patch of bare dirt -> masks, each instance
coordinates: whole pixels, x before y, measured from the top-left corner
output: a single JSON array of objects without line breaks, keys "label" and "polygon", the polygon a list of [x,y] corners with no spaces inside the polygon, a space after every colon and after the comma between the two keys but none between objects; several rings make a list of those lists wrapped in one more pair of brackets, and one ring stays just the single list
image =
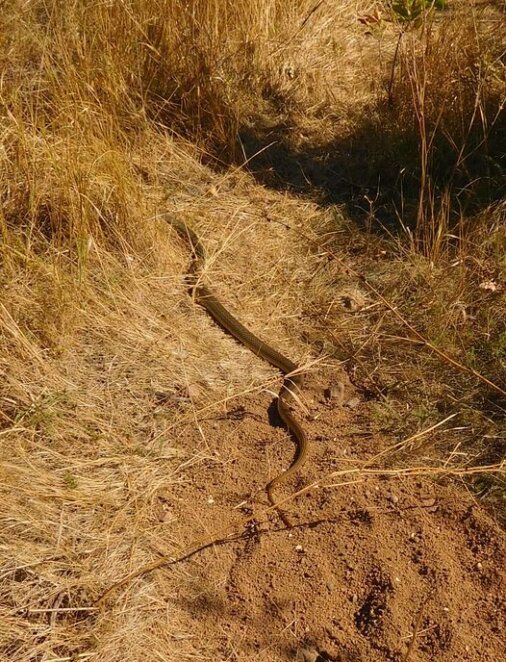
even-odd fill
[{"label": "patch of bare dirt", "polygon": [[[365,662],[371,660],[405,660],[415,631],[415,641],[408,658],[412,660],[498,661],[506,656],[506,535],[468,494],[445,482],[393,474],[389,478],[359,474],[331,475],[362,465],[387,447],[388,441],[368,432],[367,406],[337,367],[325,367],[307,377],[304,400],[308,411],[298,410],[311,442],[311,457],[295,480],[278,488],[279,499],[317,480],[319,484],[283,506],[294,525],[288,530],[275,512],[265,513],[268,503],[264,488],[270,479],[290,464],[294,448],[288,435],[276,419],[273,398],[267,393],[235,399],[233,407],[198,423],[190,422],[178,431],[180,445],[201,448],[200,459],[187,473],[188,480],[159,500],[162,512],[178,519],[189,541],[204,530],[209,533],[229,523],[241,531],[239,513],[254,516],[244,534],[202,551],[186,561],[188,582],[178,597],[197,637],[207,644],[209,659],[257,661],[317,660]],[[172,568],[157,570],[157,581],[162,588]]]}]

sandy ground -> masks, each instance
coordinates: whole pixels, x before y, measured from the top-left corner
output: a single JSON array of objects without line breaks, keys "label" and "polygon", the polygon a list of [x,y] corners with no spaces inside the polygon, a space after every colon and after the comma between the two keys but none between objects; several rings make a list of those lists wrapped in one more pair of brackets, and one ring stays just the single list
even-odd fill
[{"label": "sandy ground", "polygon": [[[369,433],[365,405],[337,366],[323,368],[307,378],[305,427],[311,441],[311,458],[290,489],[320,480],[318,487],[300,495],[285,508],[294,525],[289,531],[275,513],[263,514],[268,505],[263,485],[289,463],[293,449],[286,431],[269,423],[273,403],[268,394],[240,398],[229,411],[201,422],[198,439],[194,423],[180,430],[179,442],[193,446],[205,439],[206,451],[177,492],[159,497],[160,517],[177,518],[189,538],[234,523],[230,506],[256,517],[242,536],[201,552],[185,562],[194,594],[190,600],[183,587],[179,598],[200,637],[212,643],[208,660],[289,660],[404,660],[416,628],[416,637],[410,660],[498,661],[506,656],[505,534],[464,490],[420,477],[331,475],[357,466],[384,450],[389,442]],[[162,588],[170,568],[157,571],[157,581]]]}]

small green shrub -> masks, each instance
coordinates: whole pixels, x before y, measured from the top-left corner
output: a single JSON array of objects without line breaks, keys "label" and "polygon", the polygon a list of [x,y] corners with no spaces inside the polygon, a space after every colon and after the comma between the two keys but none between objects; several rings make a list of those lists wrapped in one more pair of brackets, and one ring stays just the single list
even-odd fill
[{"label": "small green shrub", "polygon": [[434,9],[441,10],[445,8],[446,4],[446,0],[393,0],[392,5],[392,10],[396,19],[403,22],[407,22],[412,21],[419,17],[422,13]]}]

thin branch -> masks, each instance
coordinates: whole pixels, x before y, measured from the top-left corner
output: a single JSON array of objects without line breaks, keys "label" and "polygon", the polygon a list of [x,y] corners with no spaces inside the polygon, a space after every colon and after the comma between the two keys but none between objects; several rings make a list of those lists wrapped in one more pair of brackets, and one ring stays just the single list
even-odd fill
[{"label": "thin branch", "polygon": [[408,662],[409,659],[414,650],[417,635],[418,635],[422,621],[423,614],[429,597],[428,593],[422,603],[419,610],[416,620],[410,643],[405,656],[403,658],[402,662]]}]

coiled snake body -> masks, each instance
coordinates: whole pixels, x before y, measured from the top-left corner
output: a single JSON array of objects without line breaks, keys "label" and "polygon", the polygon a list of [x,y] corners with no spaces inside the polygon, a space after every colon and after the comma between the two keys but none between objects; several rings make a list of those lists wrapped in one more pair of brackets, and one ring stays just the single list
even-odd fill
[{"label": "coiled snake body", "polygon": [[277,409],[281,419],[296,442],[296,452],[292,463],[289,468],[271,480],[266,487],[267,495],[272,506],[276,508],[282,520],[286,526],[291,527],[289,520],[276,504],[274,497],[274,489],[300,469],[307,458],[308,452],[308,443],[306,435],[301,425],[293,416],[290,409],[290,405],[294,400],[293,390],[302,386],[302,375],[297,372],[298,366],[269,345],[265,343],[253,334],[228,312],[206,285],[200,282],[197,272],[199,265],[205,258],[205,250],[198,236],[184,223],[168,216],[163,217],[191,247],[193,260],[193,266],[190,273],[192,290],[198,303],[203,306],[216,322],[236,339],[247,347],[253,352],[277,368],[285,375],[277,400]]}]

